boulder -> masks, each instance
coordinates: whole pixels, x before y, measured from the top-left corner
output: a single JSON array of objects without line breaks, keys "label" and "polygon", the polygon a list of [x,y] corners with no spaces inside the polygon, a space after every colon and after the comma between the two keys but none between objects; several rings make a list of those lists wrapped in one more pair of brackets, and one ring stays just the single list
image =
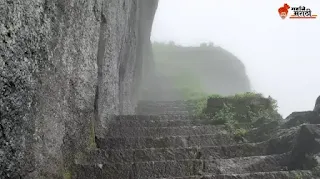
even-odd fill
[{"label": "boulder", "polygon": [[301,126],[300,130],[297,136],[291,153],[291,162],[289,168],[290,169],[311,169],[319,164],[318,162],[313,156],[320,153],[320,125],[306,124]]},{"label": "boulder", "polygon": [[294,112],[287,117],[284,121],[285,121],[283,125],[280,127],[284,128],[288,128],[300,125],[305,123],[310,124],[320,124],[320,116],[316,113],[318,112],[312,111],[304,111],[302,112]]},{"label": "boulder", "polygon": [[[272,122],[260,123],[261,124],[257,127],[252,129],[253,130],[248,131],[245,137],[246,137],[246,139],[252,142],[257,142],[261,141],[268,140],[273,133],[274,132],[279,128],[279,121],[270,121]],[[253,127],[255,127],[254,124],[255,124],[254,122]],[[259,122],[261,122],[260,119]]]}]

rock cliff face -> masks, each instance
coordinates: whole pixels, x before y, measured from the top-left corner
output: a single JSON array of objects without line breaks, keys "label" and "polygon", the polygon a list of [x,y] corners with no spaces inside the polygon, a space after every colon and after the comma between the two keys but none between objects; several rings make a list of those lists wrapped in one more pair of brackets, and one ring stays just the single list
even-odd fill
[{"label": "rock cliff face", "polygon": [[0,178],[61,178],[70,158],[70,154],[87,147],[93,142],[90,138],[95,123],[102,127],[107,124],[108,116],[115,114],[134,114],[135,102],[135,96],[141,80],[142,65],[150,56],[150,42],[149,38],[154,14],[157,7],[157,0],[30,0],[0,0],[0,124]]}]

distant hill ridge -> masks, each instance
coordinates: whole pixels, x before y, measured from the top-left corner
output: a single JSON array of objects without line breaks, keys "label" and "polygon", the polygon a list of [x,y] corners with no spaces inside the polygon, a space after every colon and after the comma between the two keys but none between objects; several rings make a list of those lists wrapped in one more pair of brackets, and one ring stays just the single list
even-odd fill
[{"label": "distant hill ridge", "polygon": [[[177,45],[172,42],[167,43],[155,42],[154,41],[153,46],[154,59],[156,64],[156,68],[159,73],[172,79],[176,85],[175,88],[185,86],[192,88],[195,91],[225,95],[232,95],[236,93],[251,91],[250,81],[246,73],[245,67],[241,60],[231,53],[221,47],[215,46],[211,43],[203,43],[198,46],[183,46]],[[193,79],[189,79],[191,75]]]}]

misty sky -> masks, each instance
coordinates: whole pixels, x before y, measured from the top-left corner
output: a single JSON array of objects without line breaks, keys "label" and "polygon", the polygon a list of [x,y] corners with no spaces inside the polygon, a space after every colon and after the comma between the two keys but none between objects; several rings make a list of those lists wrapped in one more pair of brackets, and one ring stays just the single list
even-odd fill
[{"label": "misty sky", "polygon": [[179,44],[186,45],[197,45],[201,42],[211,41],[218,45],[223,47],[233,53],[241,59],[245,65],[254,90],[273,97],[278,100],[279,110],[285,117],[293,111],[312,110],[316,99],[320,92],[320,17],[317,19],[297,19],[299,20],[287,19],[283,20],[279,17],[277,9],[285,3],[287,3],[291,6],[304,6],[310,8],[314,14],[320,15],[320,0],[296,0],[288,1],[270,0],[266,1],[248,0],[235,1],[231,0],[160,0],[155,20],[151,39],[158,41],[168,41],[172,40]]}]

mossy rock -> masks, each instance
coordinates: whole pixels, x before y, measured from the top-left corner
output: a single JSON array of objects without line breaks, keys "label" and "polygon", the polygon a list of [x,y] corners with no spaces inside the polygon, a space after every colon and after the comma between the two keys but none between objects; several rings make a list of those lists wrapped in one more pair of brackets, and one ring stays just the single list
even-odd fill
[{"label": "mossy rock", "polygon": [[64,171],[63,175],[63,179],[72,179],[72,176],[71,171],[67,170],[65,171]]},{"label": "mossy rock", "polygon": [[259,115],[261,116],[262,113],[266,113],[263,116],[269,115],[272,121],[274,119],[276,120],[281,119],[281,115],[277,112],[277,108],[276,103],[272,98],[264,98],[261,94],[253,93],[242,93],[244,94],[239,94],[232,96],[222,97],[218,97],[214,96],[208,98],[207,102],[207,106],[204,110],[204,113],[214,117],[217,114],[227,106],[229,106],[229,112],[235,114],[234,119],[240,123],[252,123],[257,120],[259,120]]}]

